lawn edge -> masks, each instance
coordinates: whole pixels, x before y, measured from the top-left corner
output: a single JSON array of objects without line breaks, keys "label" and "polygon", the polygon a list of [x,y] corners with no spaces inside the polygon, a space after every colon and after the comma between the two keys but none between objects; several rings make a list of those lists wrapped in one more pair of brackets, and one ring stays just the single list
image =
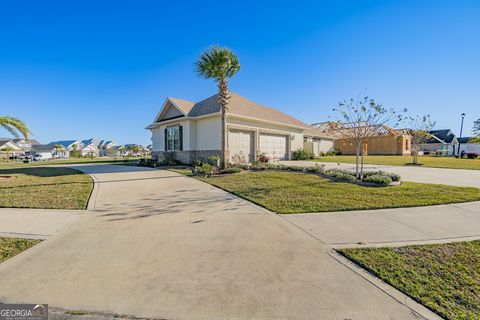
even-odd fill
[{"label": "lawn edge", "polygon": [[[378,274],[370,268],[359,261],[355,259],[348,256],[344,251],[351,249],[360,249],[358,248],[343,248],[341,249],[336,249],[335,252],[341,257],[353,265],[360,270],[384,284],[394,290],[407,297],[411,300],[420,305],[424,308],[428,310],[435,315],[440,319],[444,319],[443,316],[437,313],[433,310],[424,304],[418,299],[409,295],[408,293],[396,287],[389,282],[380,278]],[[409,246],[419,246],[416,244],[406,245]],[[464,242],[466,241],[461,241]],[[380,248],[382,247],[377,247]]]},{"label": "lawn edge", "polygon": [[[246,198],[236,193],[223,188],[212,184],[201,179],[201,177],[191,176],[178,172],[167,169],[166,170],[180,174],[187,177],[192,178],[205,183],[209,185],[217,188],[228,193],[236,196],[240,198],[256,205],[276,214],[283,215],[292,215],[290,214],[299,215],[303,214],[306,215],[313,215],[318,214],[354,212],[362,211],[383,210],[395,209],[410,208],[415,208],[430,207],[452,205],[458,204],[479,202],[480,204],[480,199],[473,201],[456,201],[437,204],[429,205],[408,205],[392,207],[373,207],[369,208],[347,209],[340,209],[329,211],[305,212],[280,212],[272,210],[266,207],[261,204],[254,201]],[[421,184],[429,184],[427,183],[408,182],[408,183]],[[459,187],[462,188],[468,188],[479,189],[474,187]],[[430,184],[433,185],[443,185],[441,184]],[[256,173],[255,171],[250,173]],[[446,185],[450,187],[452,186]]]}]

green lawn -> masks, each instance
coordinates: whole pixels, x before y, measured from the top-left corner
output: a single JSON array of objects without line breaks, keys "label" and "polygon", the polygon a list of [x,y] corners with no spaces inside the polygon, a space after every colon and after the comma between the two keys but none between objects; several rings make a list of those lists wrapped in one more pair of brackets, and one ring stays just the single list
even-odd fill
[{"label": "green lawn", "polygon": [[311,174],[284,172],[265,171],[261,172],[247,172],[231,175],[210,177],[210,178],[196,177],[199,179],[258,204],[272,211],[280,213],[294,213],[317,212],[368,209],[421,206],[480,200],[480,189],[467,187],[459,187],[440,185],[405,182],[398,186],[382,187],[368,187],[347,183],[336,182]]},{"label": "green lawn", "polygon": [[74,169],[59,167],[50,167],[39,166],[35,167],[27,167],[0,169],[0,207],[37,208],[66,209],[86,209],[87,203],[93,187],[93,182],[90,176]]},{"label": "green lawn", "polygon": [[[473,169],[480,170],[480,159],[462,159],[451,157],[444,157],[422,156],[419,159],[419,165],[423,167],[445,168],[462,169]],[[364,163],[368,164],[391,165],[399,166],[412,165],[412,156],[365,156]],[[316,159],[313,161],[344,163],[355,163],[355,156],[324,156]]]},{"label": "green lawn", "polygon": [[340,252],[380,278],[447,319],[480,319],[480,241],[432,245],[412,246],[396,248],[377,248],[345,249]]},{"label": "green lawn", "polygon": [[33,167],[49,165],[67,164],[71,165],[78,164],[86,164],[90,163],[95,164],[95,163],[108,164],[129,164],[136,163],[140,158],[136,157],[124,158],[116,157],[118,158],[108,157],[104,157],[100,158],[78,158],[60,159],[44,161],[39,161],[28,163],[24,163],[16,161],[0,161],[0,169],[8,168],[27,167]]},{"label": "green lawn", "polygon": [[14,238],[0,238],[0,263],[12,257],[33,246],[39,243],[41,240],[24,239]]}]

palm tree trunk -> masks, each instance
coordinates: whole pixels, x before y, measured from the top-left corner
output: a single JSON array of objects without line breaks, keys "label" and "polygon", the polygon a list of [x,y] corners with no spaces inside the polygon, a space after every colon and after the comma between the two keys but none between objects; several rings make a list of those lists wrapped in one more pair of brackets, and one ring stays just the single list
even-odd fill
[{"label": "palm tree trunk", "polygon": [[229,92],[228,85],[226,79],[223,78],[218,81],[219,97],[219,102],[221,106],[221,118],[222,124],[221,128],[222,132],[221,137],[221,151],[222,155],[221,160],[221,164],[222,168],[226,168],[227,158],[228,160],[227,152],[226,135],[227,137],[226,126],[226,112],[228,109]]}]

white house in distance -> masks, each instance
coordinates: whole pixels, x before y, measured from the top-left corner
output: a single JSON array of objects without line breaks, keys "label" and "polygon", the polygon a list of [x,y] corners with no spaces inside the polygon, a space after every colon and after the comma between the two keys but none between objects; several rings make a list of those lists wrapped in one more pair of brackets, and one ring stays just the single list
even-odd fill
[{"label": "white house in distance", "polygon": [[[260,154],[264,154],[270,158],[278,160],[291,159],[293,151],[304,148],[304,142],[315,142],[317,146],[314,150],[317,154],[328,151],[333,148],[334,137],[326,135],[315,128],[276,109],[260,105],[245,98],[235,93],[231,93],[227,113],[227,152],[229,160],[233,162],[241,161],[250,162],[255,161]],[[196,103],[174,98],[167,98],[152,124],[147,127],[152,133],[152,158],[163,161],[167,152],[172,152],[177,160],[183,163],[190,163],[195,159],[205,159],[214,154],[221,156],[221,107],[218,101],[218,94]]]}]

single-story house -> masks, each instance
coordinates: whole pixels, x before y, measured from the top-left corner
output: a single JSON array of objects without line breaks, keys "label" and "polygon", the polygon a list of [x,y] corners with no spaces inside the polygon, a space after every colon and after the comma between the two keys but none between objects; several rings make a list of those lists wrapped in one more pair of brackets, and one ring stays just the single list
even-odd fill
[{"label": "single-story house", "polygon": [[12,140],[13,139],[5,138],[0,138],[0,157],[5,158],[14,157],[24,155],[24,150],[16,145]]},{"label": "single-story house", "polygon": [[[375,127],[372,131],[376,131],[376,135],[368,138],[363,146],[364,155],[411,155],[411,136],[409,135],[407,130],[392,128],[386,125],[380,125]],[[352,126],[348,124],[339,123],[334,121],[326,122],[312,124],[314,127],[323,132],[331,135],[337,137],[334,143],[334,148],[339,151],[344,155],[352,155],[356,154],[356,147],[354,141],[351,137],[353,135]]]},{"label": "single-story house", "polygon": [[[333,148],[334,137],[323,133],[311,126],[274,108],[263,106],[247,99],[235,93],[231,93],[226,116],[226,139],[228,162],[253,162],[262,154],[273,160],[282,160],[291,159],[293,151],[305,148],[305,142],[316,141],[315,152],[326,152]],[[175,98],[167,98],[152,123],[146,128],[152,132],[152,157],[160,161],[165,159],[166,154],[172,155],[176,160],[185,163],[190,163],[196,159],[206,159],[212,155],[217,155],[221,157],[221,138],[222,134],[221,113],[221,108],[217,94],[199,102],[192,102]]]},{"label": "single-story house", "polygon": [[475,137],[463,137],[457,139],[460,145],[460,153],[464,152],[467,153],[475,153],[480,154],[480,143],[472,143],[469,141]]},{"label": "single-story house", "polygon": [[446,156],[456,155],[458,146],[458,140],[454,133],[449,129],[442,129],[440,130],[434,130],[428,131],[431,137],[424,143],[420,145],[420,150],[424,152],[433,153]]}]

